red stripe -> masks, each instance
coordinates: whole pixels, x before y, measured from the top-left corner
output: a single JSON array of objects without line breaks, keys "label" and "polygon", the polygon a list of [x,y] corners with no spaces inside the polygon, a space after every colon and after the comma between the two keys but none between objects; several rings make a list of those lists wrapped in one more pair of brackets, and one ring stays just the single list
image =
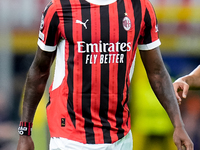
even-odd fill
[{"label": "red stripe", "polygon": [[[74,89],[73,94],[73,101],[74,111],[80,115],[76,115],[76,129],[77,131],[81,131],[81,133],[84,133],[84,122],[85,122],[82,117],[82,78],[83,80],[82,73],[82,65],[83,67],[82,60],[82,54],[80,53],[78,53],[78,48],[76,44],[74,46],[74,67],[73,72],[74,70],[73,81],[73,85]],[[77,43],[77,41],[82,41],[82,25],[76,23],[76,20],[79,20],[83,22],[82,20],[82,16],[81,11],[77,11],[76,9],[80,9],[81,7],[79,0],[70,0],[70,3],[76,5],[73,5],[72,10],[72,17],[73,25],[72,23],[73,31],[73,37],[74,43]],[[78,132],[76,136],[80,138],[80,135],[84,136],[82,138],[81,136],[83,144],[84,143],[86,143],[86,140],[84,134],[78,134]]]},{"label": "red stripe", "polygon": [[[117,96],[118,90],[118,82],[116,82],[118,79],[118,64],[116,63],[112,63],[112,59],[111,62],[109,65],[109,93],[108,118],[108,122],[110,123],[111,127],[116,127],[116,120],[115,116],[117,107],[118,94]],[[109,6],[109,10],[110,30],[110,43],[115,43],[119,41],[119,23],[118,16],[117,1]],[[111,141],[114,142],[118,139],[117,133],[117,129],[112,129],[110,132],[111,137]],[[116,55],[119,53],[115,51],[113,52],[108,53],[112,55]]]},{"label": "red stripe", "polygon": [[[100,55],[100,54],[100,52],[93,52],[92,55],[97,55],[97,57],[96,64],[92,64],[91,75],[91,93],[94,93],[92,94],[91,95],[91,110],[92,122],[98,126],[93,128],[95,136],[95,143],[103,143],[103,133],[100,127],[102,126],[101,121],[99,115],[97,116],[95,115],[99,114],[100,102],[100,97],[101,75]],[[95,8],[91,9],[91,37],[91,42],[93,43],[97,42],[101,40],[100,28],[100,7],[96,7],[95,5]],[[99,141],[96,140],[99,139]],[[92,3],[91,6],[92,8]]]},{"label": "red stripe", "polygon": [[28,135],[30,135],[31,127],[29,122],[28,125]]}]

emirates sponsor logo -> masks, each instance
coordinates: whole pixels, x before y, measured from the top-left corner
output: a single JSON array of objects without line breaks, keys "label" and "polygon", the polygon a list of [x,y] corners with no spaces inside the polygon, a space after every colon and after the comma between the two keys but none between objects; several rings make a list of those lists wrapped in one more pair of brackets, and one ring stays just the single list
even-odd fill
[{"label": "emirates sponsor logo", "polygon": [[78,48],[78,52],[81,53],[85,53],[102,52],[119,52],[119,51],[123,52],[130,51],[131,49],[131,42],[125,43],[126,42],[119,43],[121,42],[111,43],[102,43],[102,41],[99,41],[99,43],[87,43],[83,41],[79,41],[77,42]]},{"label": "emirates sponsor logo", "polygon": [[[131,51],[132,48],[131,43],[132,42],[124,43],[126,42],[119,43],[121,42],[111,43],[104,43],[101,41],[98,42],[100,43],[87,43],[83,41],[78,41],[77,43],[78,49],[78,53],[86,53],[85,64],[95,64],[99,62],[100,64],[117,63],[124,63],[124,53]],[[119,52],[121,53],[118,53]]]}]

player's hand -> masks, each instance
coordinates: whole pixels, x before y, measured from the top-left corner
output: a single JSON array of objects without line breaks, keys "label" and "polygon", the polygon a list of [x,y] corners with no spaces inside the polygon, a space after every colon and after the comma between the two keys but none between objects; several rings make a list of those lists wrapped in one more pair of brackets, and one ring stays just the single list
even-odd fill
[{"label": "player's hand", "polygon": [[[189,87],[189,85],[184,81],[180,79],[182,78],[178,79],[173,83],[173,85],[176,96],[177,99],[179,104],[181,104],[182,98],[186,98],[188,93]],[[182,91],[182,95],[179,95],[179,92]]]},{"label": "player's hand", "polygon": [[174,142],[177,147],[178,150],[194,150],[193,142],[191,140],[186,132],[184,127],[176,127],[174,130],[173,138]]},{"label": "player's hand", "polygon": [[31,136],[20,136],[19,139],[18,143],[17,150],[34,150],[34,144],[32,139]]}]

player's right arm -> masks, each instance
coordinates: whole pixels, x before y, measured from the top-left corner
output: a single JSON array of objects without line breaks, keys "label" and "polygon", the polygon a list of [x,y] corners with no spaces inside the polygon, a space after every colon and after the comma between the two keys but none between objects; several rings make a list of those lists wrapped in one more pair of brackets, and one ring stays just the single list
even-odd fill
[{"label": "player's right arm", "polygon": [[[180,104],[182,100],[181,98],[186,98],[189,89],[198,88],[199,90],[200,86],[200,65],[189,74],[185,76],[178,78],[173,84],[176,96],[179,102]],[[181,96],[178,94],[180,90],[181,92],[182,90],[182,94]]]},{"label": "player's right arm", "polygon": [[[42,50],[38,47],[35,57],[31,66],[29,69],[26,80],[25,86],[25,90],[23,102],[23,109],[21,119],[22,122],[33,122],[34,117],[36,109],[41,99],[45,89],[47,80],[49,76],[50,70],[50,68],[55,57],[55,55],[56,51],[52,52],[47,52]],[[32,150],[34,149],[34,145],[31,136],[24,135],[20,135],[19,139],[18,144],[17,150]]]},{"label": "player's right arm", "polygon": [[[56,48],[60,38],[60,33],[58,29],[59,21],[59,20],[56,9],[56,5],[51,1],[45,8],[45,9],[42,15],[39,34],[38,45],[38,49],[36,53],[35,57],[30,68],[29,69],[25,85],[25,90],[23,102],[23,109],[21,119],[20,127],[20,135],[17,150],[34,150],[34,144],[30,135],[29,132],[25,132],[23,126],[28,127],[28,131],[29,131],[31,125],[33,121],[36,109],[41,99],[45,89],[48,78],[50,73],[50,69],[55,57],[56,53]],[[27,125],[28,123],[29,127]]]}]

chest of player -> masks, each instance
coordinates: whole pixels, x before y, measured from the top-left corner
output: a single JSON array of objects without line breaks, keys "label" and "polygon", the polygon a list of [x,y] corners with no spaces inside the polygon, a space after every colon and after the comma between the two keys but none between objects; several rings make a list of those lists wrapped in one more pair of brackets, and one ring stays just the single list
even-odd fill
[{"label": "chest of player", "polygon": [[133,5],[131,0],[127,1],[119,0],[109,5],[100,6],[100,5],[91,4],[83,0],[78,1],[74,1],[74,4],[66,5],[63,9],[63,16],[61,22],[61,26],[64,27],[64,33],[62,33],[69,44],[72,48],[71,49],[75,50],[74,55],[75,60],[79,54],[84,55],[84,62],[87,64],[94,64],[98,62],[103,64],[118,63],[124,63],[127,55],[131,55],[134,48],[134,46],[137,41],[139,34],[141,23],[141,14],[136,12],[135,8],[134,10],[135,5]]},{"label": "chest of player", "polygon": [[[60,17],[62,25],[64,28],[64,36],[68,42],[75,45],[78,43],[88,43],[86,44],[94,43],[98,44],[101,43],[108,48],[109,43],[114,43],[112,44],[118,45],[118,43],[125,43],[131,42],[132,43],[134,39],[137,39],[138,33],[140,29],[141,21],[141,17],[140,13],[135,14],[134,6],[131,1],[125,0],[127,1],[119,0],[109,5],[100,6],[100,5],[91,4],[83,0],[78,1],[72,1],[70,5],[68,3],[65,7],[63,3],[62,13],[63,17]],[[122,44],[121,47],[125,47],[125,44]],[[126,44],[126,48],[128,45]]]}]

